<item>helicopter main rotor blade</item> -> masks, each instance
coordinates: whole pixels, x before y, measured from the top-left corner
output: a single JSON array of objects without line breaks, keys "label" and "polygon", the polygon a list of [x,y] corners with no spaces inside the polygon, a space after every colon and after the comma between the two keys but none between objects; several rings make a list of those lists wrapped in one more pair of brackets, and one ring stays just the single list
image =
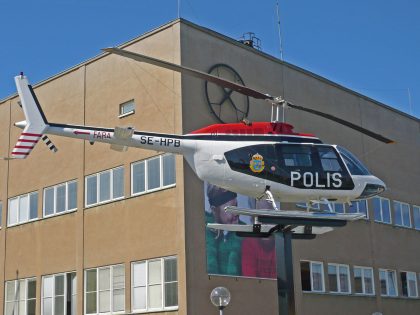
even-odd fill
[{"label": "helicopter main rotor blade", "polygon": [[281,105],[282,102],[286,102],[289,107],[314,114],[341,124],[360,132],[377,140],[388,144],[395,142],[389,139],[371,131],[347,121],[338,117],[305,107],[299,105],[295,105],[285,101],[278,97],[274,97],[268,94],[263,93],[245,86],[210,74],[194,69],[175,64],[165,61],[129,51],[122,49],[114,47],[102,49],[105,52],[112,53],[138,61],[148,63],[184,74],[205,80],[254,98],[270,101],[272,104]]},{"label": "helicopter main rotor blade", "polygon": [[303,111],[329,119],[338,123],[346,126],[360,132],[361,133],[371,137],[379,141],[383,142],[387,144],[394,143],[394,141],[383,136],[379,134],[373,132],[369,130],[342,119],[329,114],[312,109],[297,105],[292,104],[288,102],[287,101],[287,106],[292,107],[290,108],[297,109]]},{"label": "helicopter main rotor blade", "polygon": [[271,96],[260,92],[242,85],[219,77],[194,69],[175,64],[140,54],[132,52],[118,48],[115,47],[111,48],[107,48],[101,49],[104,51],[126,57],[134,60],[151,64],[185,74],[208,81],[243,94],[257,99],[271,100],[275,99]]}]

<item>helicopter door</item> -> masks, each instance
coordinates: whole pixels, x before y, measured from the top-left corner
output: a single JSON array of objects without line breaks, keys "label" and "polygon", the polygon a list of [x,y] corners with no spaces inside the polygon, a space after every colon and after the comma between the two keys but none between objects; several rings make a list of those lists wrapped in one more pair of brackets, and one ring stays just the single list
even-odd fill
[{"label": "helicopter door", "polygon": [[[226,152],[225,157],[229,164],[230,170],[226,169],[226,174],[235,175],[231,171],[231,170],[255,177],[254,184],[255,189],[265,189],[270,175],[270,170],[276,163],[275,149],[273,144],[262,144],[260,145],[254,145],[243,147]],[[227,176],[226,180],[229,180],[228,175]]]}]

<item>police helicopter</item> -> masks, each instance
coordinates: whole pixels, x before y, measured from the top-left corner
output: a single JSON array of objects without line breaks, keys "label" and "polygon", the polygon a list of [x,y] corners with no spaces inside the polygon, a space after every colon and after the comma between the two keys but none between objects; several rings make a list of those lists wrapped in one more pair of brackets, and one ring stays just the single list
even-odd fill
[{"label": "police helicopter", "polygon": [[384,191],[386,186],[383,181],[371,174],[368,170],[352,153],[340,146],[333,144],[326,144],[312,134],[303,134],[294,132],[290,124],[279,122],[279,112],[287,107],[315,114],[351,128],[385,143],[392,143],[392,140],[332,115],[291,103],[280,97],[275,97],[214,75],[118,48],[106,48],[106,52],[165,68],[205,80],[254,98],[268,101],[272,107],[272,122],[251,122],[220,124],[211,125],[184,135],[176,135],[137,131],[130,127],[107,128],[53,123],[47,120],[32,88],[27,79],[22,73],[14,78],[26,120],[14,124],[23,130],[11,154],[11,158],[22,159],[27,157],[41,137],[49,146],[52,151],[57,151],[47,134],[86,140],[92,143],[97,142],[109,143],[113,149],[122,151],[130,147],[181,154],[200,179],[234,192],[257,198],[265,197],[274,205],[274,200],[285,202],[305,202],[309,203],[349,202],[374,196]]}]

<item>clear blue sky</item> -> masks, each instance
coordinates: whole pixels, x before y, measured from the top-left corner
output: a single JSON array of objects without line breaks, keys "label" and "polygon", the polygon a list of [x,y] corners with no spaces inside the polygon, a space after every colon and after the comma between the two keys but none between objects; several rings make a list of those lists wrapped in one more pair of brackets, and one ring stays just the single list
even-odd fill
[{"label": "clear blue sky", "polygon": [[[405,112],[420,118],[420,0],[358,0],[348,1],[326,0],[280,0],[280,10],[285,60]],[[178,17],[177,0],[20,0],[0,0],[0,100],[15,92],[13,76],[24,70],[33,84],[99,54],[102,47],[115,46]],[[181,0],[181,17],[234,38],[239,38],[245,32],[252,31],[262,40],[262,50],[279,58],[279,45],[275,6],[276,0],[255,1],[247,0]],[[411,109],[409,103],[408,88],[411,95]]]}]

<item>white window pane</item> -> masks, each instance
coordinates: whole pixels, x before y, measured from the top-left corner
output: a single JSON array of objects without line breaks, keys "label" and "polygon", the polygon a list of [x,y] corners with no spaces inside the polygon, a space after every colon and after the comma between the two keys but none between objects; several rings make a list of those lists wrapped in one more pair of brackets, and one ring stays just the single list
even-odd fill
[{"label": "white window pane", "polygon": [[111,181],[110,183],[111,178],[110,171],[107,172],[99,174],[100,195],[99,200],[100,202],[110,200],[111,198],[111,194],[110,187]]},{"label": "white window pane", "polygon": [[114,266],[113,269],[113,288],[115,289],[124,288],[125,286],[125,270],[123,265],[119,265],[121,266]]},{"label": "white window pane", "polygon": [[99,292],[99,312],[109,312],[110,310],[110,291],[101,291],[103,292]]},{"label": "white window pane", "polygon": [[140,263],[137,263],[133,265],[133,274],[134,272],[133,281],[133,286],[137,287],[138,286],[146,286],[146,263],[144,262]]},{"label": "white window pane", "polygon": [[87,196],[86,197],[86,203],[87,205],[91,205],[97,203],[97,176],[95,175],[87,178],[86,183],[87,187],[86,192]]},{"label": "white window pane", "polygon": [[53,295],[53,284],[54,278],[53,276],[43,277],[43,285],[42,296],[45,297],[52,297]]},{"label": "white window pane", "polygon": [[18,198],[13,198],[15,199],[10,199],[9,204],[9,224],[14,224],[18,223]]},{"label": "white window pane", "polygon": [[71,276],[71,294],[74,295],[77,293],[77,277],[76,273],[72,273]]},{"label": "white window pane", "polygon": [[15,281],[10,281],[6,282],[6,301],[14,301],[15,299]]},{"label": "white window pane", "polygon": [[19,300],[25,300],[26,298],[26,281],[24,280],[19,280],[18,283],[18,292],[17,296],[19,296]]},{"label": "white window pane", "polygon": [[26,315],[26,301],[19,301],[19,310],[18,314],[21,315]]},{"label": "white window pane", "polygon": [[45,189],[44,196],[44,215],[46,216],[50,215],[54,213],[54,187],[49,188]]},{"label": "white window pane", "polygon": [[148,183],[148,187],[147,185],[148,190],[154,189],[160,187],[160,158],[154,158],[147,161],[147,169]]},{"label": "white window pane", "polygon": [[72,182],[68,183],[68,205],[67,209],[69,210],[76,209],[77,207],[77,182]]},{"label": "white window pane", "polygon": [[390,271],[388,271],[387,276],[388,279],[389,293],[390,296],[396,296],[396,289],[395,276],[394,272]]},{"label": "white window pane", "polygon": [[38,193],[33,193],[29,195],[30,199],[29,212],[29,219],[36,219],[38,216]]},{"label": "white window pane", "polygon": [[146,288],[144,287],[133,288],[133,299],[134,297],[133,305],[133,309],[135,310],[146,309]]},{"label": "white window pane", "polygon": [[383,222],[387,223],[391,223],[390,205],[389,200],[387,199],[381,199],[382,208],[382,212]]},{"label": "white window pane", "polygon": [[[6,307],[5,314],[8,315],[14,315],[15,307],[15,303],[13,302],[6,302]],[[16,309],[17,311],[17,306]]]},{"label": "white window pane", "polygon": [[160,284],[161,282],[161,261],[159,260],[155,260],[157,261],[150,261],[149,264],[148,274],[149,284]]},{"label": "white window pane", "polygon": [[66,209],[66,185],[56,186],[56,212],[59,213],[64,212]]},{"label": "white window pane", "polygon": [[145,162],[141,162],[139,163],[133,164],[132,169],[132,184],[133,194],[143,192],[145,191]]},{"label": "white window pane", "polygon": [[373,274],[372,269],[365,269],[364,271],[365,289],[365,293],[368,294],[373,294]]},{"label": "white window pane", "polygon": [[99,269],[99,290],[109,290],[110,288],[110,268],[102,268],[104,269]]},{"label": "white window pane", "polygon": [[420,207],[413,207],[413,213],[414,221],[414,225],[416,229],[420,229]]},{"label": "white window pane", "polygon": [[161,285],[152,285],[154,286],[149,286],[149,291],[148,302],[149,308],[161,308],[162,306],[162,290]]},{"label": "white window pane", "polygon": [[403,225],[407,227],[409,227],[411,226],[410,217],[410,209],[408,204],[403,204],[402,207]]},{"label": "white window pane", "polygon": [[125,293],[124,295],[125,291],[124,289],[113,290],[113,310],[114,312],[119,311],[124,311]]},{"label": "white window pane", "polygon": [[349,284],[348,279],[349,281],[348,274],[348,270],[346,267],[342,266],[339,267],[340,286],[340,292],[346,293],[349,292]]},{"label": "white window pane", "polygon": [[131,100],[125,103],[121,104],[120,105],[120,115],[121,115],[134,111],[135,107],[135,103],[134,100]]},{"label": "white window pane", "polygon": [[117,198],[125,196],[124,195],[124,169],[125,168],[121,167],[113,170],[113,198]]},{"label": "white window pane", "polygon": [[24,195],[19,198],[19,222],[24,222],[28,220],[29,216],[29,197],[28,195]]},{"label": "white window pane", "polygon": [[328,265],[328,274],[329,288],[331,292],[338,292],[338,285],[337,270],[337,266],[335,265]]},{"label": "white window pane", "polygon": [[402,218],[401,207],[401,203],[397,202],[394,202],[394,213],[395,213],[394,217],[394,221],[396,225],[402,225]]},{"label": "white window pane", "polygon": [[164,155],[162,158],[163,166],[163,186],[172,185],[170,184],[175,184],[175,157],[172,153],[168,155]]}]

